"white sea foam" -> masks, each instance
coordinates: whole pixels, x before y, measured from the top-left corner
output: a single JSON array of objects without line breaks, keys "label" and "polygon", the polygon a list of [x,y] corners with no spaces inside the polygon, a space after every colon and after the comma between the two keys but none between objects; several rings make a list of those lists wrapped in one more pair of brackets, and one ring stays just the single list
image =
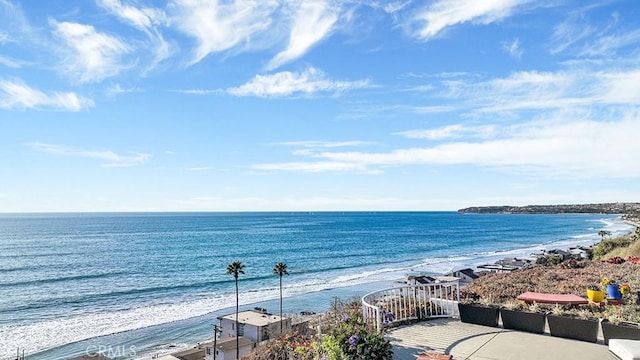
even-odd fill
[{"label": "white sea foam", "polygon": [[[116,312],[104,313],[96,313],[62,318],[24,325],[18,325],[0,326],[0,358],[10,357],[17,347],[24,348],[30,353],[41,351],[65,344],[105,335],[181,320],[186,318],[204,315],[214,310],[225,308],[235,304],[234,296],[225,296],[178,303],[157,305]],[[255,293],[243,295],[243,303],[254,303],[264,299],[263,294]]]},{"label": "white sea foam", "polygon": [[[225,296],[142,307],[124,311],[104,313],[94,313],[57,319],[24,325],[0,326],[0,358],[10,357],[16,348],[25,348],[30,354],[66,344],[97,337],[186,319],[201,316],[217,310],[231,307],[235,305],[235,297],[230,294]],[[402,269],[386,268],[341,275],[331,279],[322,278],[308,279],[298,283],[284,287],[283,296],[289,297],[339,287],[354,286],[367,281],[374,281],[397,278],[397,272]],[[278,298],[280,293],[277,288],[268,288],[244,291],[239,301],[241,305],[246,305]]]},{"label": "white sea foam", "polygon": [[[232,293],[208,298],[190,299],[168,299],[163,303],[116,312],[90,313],[45,321],[24,325],[10,325],[0,326],[0,358],[11,358],[16,348],[24,348],[30,353],[36,352],[66,344],[110,334],[138,329],[204,315],[214,311],[235,306],[235,298]],[[405,261],[397,264],[388,264],[381,268],[372,267],[355,269],[353,273],[348,270],[326,274],[306,274],[297,278],[296,282],[284,287],[284,297],[290,297],[332,288],[352,286],[370,282],[401,279],[408,271],[420,271],[443,274],[461,267],[473,266],[494,261],[506,257],[526,257],[545,248],[564,248],[597,242],[599,238],[595,230],[593,234],[581,234],[562,240],[511,250],[485,252],[469,255],[433,257],[416,262]],[[244,291],[241,298],[241,304],[245,305],[278,298],[279,294],[276,287]],[[594,221],[596,230],[604,228],[614,235],[627,233],[634,228],[624,222],[599,219]]]}]

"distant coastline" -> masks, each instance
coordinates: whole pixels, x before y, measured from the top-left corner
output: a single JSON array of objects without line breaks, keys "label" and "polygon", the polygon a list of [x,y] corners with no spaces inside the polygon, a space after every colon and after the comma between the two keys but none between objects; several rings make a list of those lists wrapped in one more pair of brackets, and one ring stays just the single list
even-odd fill
[{"label": "distant coastline", "polygon": [[571,213],[580,214],[636,214],[640,213],[640,203],[634,202],[619,202],[616,203],[582,204],[548,205],[506,206],[481,206],[459,209],[458,213],[495,214],[503,213],[508,214],[573,214]]}]

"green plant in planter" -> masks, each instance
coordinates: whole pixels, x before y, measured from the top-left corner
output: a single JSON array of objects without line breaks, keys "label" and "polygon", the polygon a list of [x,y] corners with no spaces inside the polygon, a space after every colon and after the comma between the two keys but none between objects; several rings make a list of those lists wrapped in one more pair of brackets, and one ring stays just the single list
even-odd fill
[{"label": "green plant in planter", "polygon": [[605,344],[608,344],[609,339],[614,338],[640,340],[640,324],[637,323],[640,321],[640,306],[636,305],[624,305],[620,306],[607,306],[603,314],[602,328]]},{"label": "green plant in planter", "polygon": [[498,327],[499,309],[491,298],[474,298],[470,299],[468,298],[461,300],[458,304],[458,308],[460,316],[460,320],[463,322],[486,326]]},{"label": "green plant in planter", "polygon": [[511,300],[504,303],[504,307],[500,310],[501,314],[503,327],[506,329],[511,329],[541,334],[544,333],[545,321],[545,316],[544,312],[541,312],[539,306],[536,304],[529,305],[523,302],[519,302]]},{"label": "green plant in planter", "polygon": [[503,309],[510,310],[524,310],[526,307],[524,303],[520,301],[514,300],[509,300],[505,302],[504,302],[502,306]]},{"label": "green plant in planter", "polygon": [[550,312],[552,315],[559,316],[567,315],[569,311],[569,310],[567,307],[559,305],[560,304],[556,304],[551,308]]},{"label": "green plant in planter", "polygon": [[623,322],[627,322],[640,323],[640,305],[632,304],[626,304],[628,305],[611,306],[607,306],[604,311],[602,315],[603,319],[615,324]]},{"label": "green plant in planter", "polygon": [[528,304],[528,307],[530,312],[539,313],[543,313],[544,311],[544,309],[536,302],[531,303],[533,304]]},{"label": "green plant in planter", "polygon": [[593,316],[593,312],[586,308],[579,309],[557,305],[555,305],[547,316],[550,332],[552,336],[567,338],[584,341],[593,342],[597,342],[597,337],[599,325],[599,320]]}]

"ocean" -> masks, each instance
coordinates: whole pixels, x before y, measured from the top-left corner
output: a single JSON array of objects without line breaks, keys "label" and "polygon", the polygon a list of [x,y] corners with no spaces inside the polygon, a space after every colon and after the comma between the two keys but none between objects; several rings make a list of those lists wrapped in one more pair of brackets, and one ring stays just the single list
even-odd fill
[{"label": "ocean", "polygon": [[211,338],[216,317],[233,311],[235,305],[234,278],[226,273],[226,266],[236,259],[246,265],[245,274],[240,276],[240,301],[244,309],[258,305],[278,313],[278,277],[272,273],[274,263],[287,263],[290,274],[283,279],[285,313],[326,310],[334,297],[360,296],[366,292],[402,281],[408,272],[442,274],[458,268],[475,266],[507,257],[526,256],[546,248],[566,248],[572,245],[589,245],[599,241],[598,230],[609,230],[615,237],[633,229],[612,215],[563,214],[545,215],[485,214],[481,215],[450,212],[314,212],[275,213],[113,213],[77,214],[0,214],[0,359],[15,359],[17,351],[24,351],[28,359],[61,359],[84,354],[88,347],[108,349],[114,357],[149,359],[154,355],[168,353]]}]

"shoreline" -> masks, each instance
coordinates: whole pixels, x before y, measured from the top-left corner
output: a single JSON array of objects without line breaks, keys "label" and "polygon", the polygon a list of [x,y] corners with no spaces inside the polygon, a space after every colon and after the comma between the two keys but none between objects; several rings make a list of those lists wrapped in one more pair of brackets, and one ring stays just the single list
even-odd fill
[{"label": "shoreline", "polygon": [[[217,322],[217,317],[231,313],[235,311],[235,307],[216,310],[207,314],[181,320],[84,340],[64,345],[37,353],[27,354],[29,359],[38,360],[50,360],[85,355],[87,347],[94,349],[98,346],[125,347],[135,346],[139,353],[133,359],[150,359],[155,355],[164,355],[192,348],[198,344],[210,341],[213,336],[212,325]],[[337,297],[343,299],[357,297],[361,297],[367,293],[378,289],[393,286],[395,282],[379,281],[350,286],[340,287],[283,298],[284,306],[283,315],[292,315],[297,316],[302,311],[312,311],[320,314],[330,309],[332,299]],[[256,307],[262,307],[275,314],[279,311],[279,299],[271,300],[241,305],[240,311],[252,309]],[[143,341],[152,336],[156,337],[159,333],[163,334],[168,341],[150,346]]]},{"label": "shoreline", "polygon": [[[29,355],[29,358],[43,360],[64,358],[81,355],[89,345],[134,346],[139,349],[138,359],[149,359],[153,354],[178,352],[181,348],[188,349],[199,343],[211,339],[213,331],[210,326],[217,321],[216,317],[231,312],[232,308],[226,307],[204,315],[122,332],[93,338],[59,346],[51,349]],[[365,295],[366,292],[392,286],[402,279],[396,276],[395,280],[375,281],[316,291],[284,298],[286,314],[297,313],[301,311],[323,312],[330,308],[330,300],[336,296],[341,298]],[[461,256],[472,262],[480,258],[500,258],[506,256],[510,256],[516,252],[527,253],[529,248],[491,252],[487,254],[474,254],[466,256]],[[267,301],[250,303],[240,307],[244,309],[251,309],[257,306],[264,307],[273,313],[278,312],[277,299]],[[581,244],[587,242],[598,243],[599,239],[586,239],[579,237],[562,237],[548,244],[564,243]],[[613,221],[637,227],[618,218]],[[398,270],[397,273],[406,273],[410,270]],[[475,263],[485,262],[487,260],[479,260]],[[538,243],[537,247],[545,245]],[[169,348],[170,344],[177,346]],[[633,232],[632,228],[627,234]],[[163,341],[157,341],[161,337]]]}]

